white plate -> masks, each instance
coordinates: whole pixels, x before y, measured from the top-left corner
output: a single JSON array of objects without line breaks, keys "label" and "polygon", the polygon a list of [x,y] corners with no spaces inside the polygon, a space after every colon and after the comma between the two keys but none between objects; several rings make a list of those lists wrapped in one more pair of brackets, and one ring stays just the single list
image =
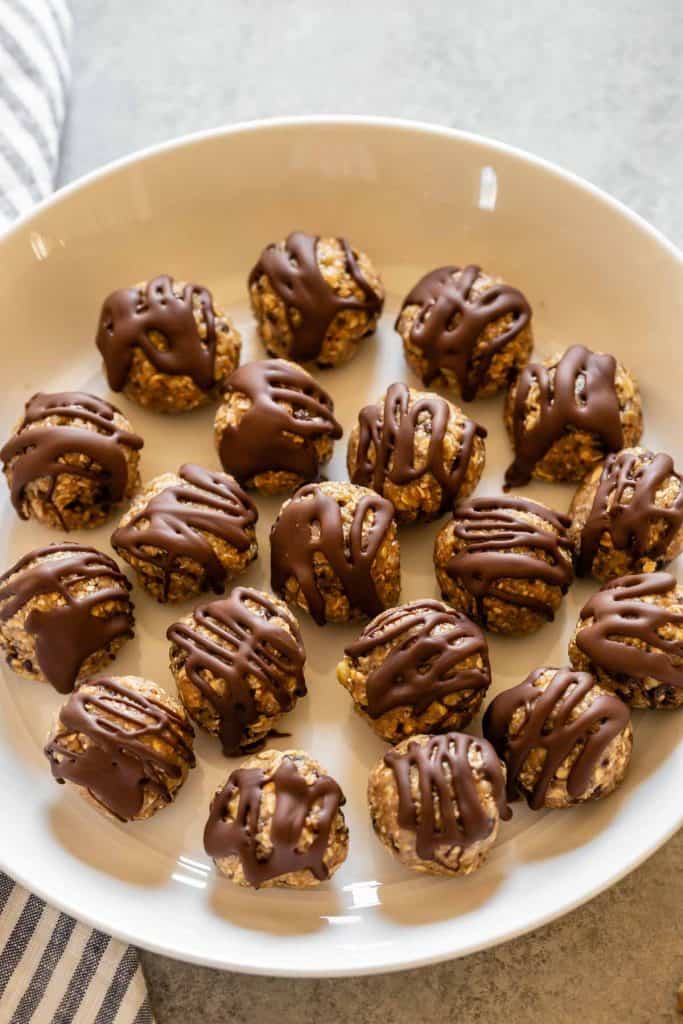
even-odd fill
[{"label": "white plate", "polygon": [[[680,325],[683,320],[683,262],[680,254],[644,222],[592,187],[523,153],[453,131],[385,120],[305,119],[247,125],[197,136],[135,157],[73,185],[35,212],[0,243],[4,438],[27,396],[37,389],[80,389],[108,395],[92,338],[102,297],[113,288],[163,272],[208,284],[236,318],[246,340],[244,358],[260,354],[245,299],[245,276],[263,245],[297,226],[313,232],[346,234],[373,257],[388,286],[387,311],[378,334],[350,366],[324,374],[347,435],[359,407],[396,378],[410,378],[391,322],[401,297],[423,271],[448,262],[478,262],[522,288],[533,302],[538,355],[578,341],[616,354],[638,374],[643,388],[647,443],[680,455]],[[231,767],[208,736],[198,737],[198,764],[175,804],[148,823],[127,827],[110,824],[51,780],[40,747],[60,697],[5,670],[0,691],[0,776],[3,780],[2,867],[52,903],[107,931],[159,952],[219,967],[287,976],[359,974],[413,966],[474,951],[531,929],[585,901],[635,867],[680,826],[682,818],[683,712],[636,715],[636,751],[627,781],[616,795],[594,806],[537,815],[517,806],[486,867],[468,880],[418,879],[392,861],[371,834],[364,794],[368,769],[386,748],[352,712],[349,698],[334,679],[335,664],[355,630],[305,622],[310,695],[285,722],[294,743],[319,757],[344,786],[351,834],[350,858],[330,883],[312,893],[243,892],[216,878],[200,844],[209,798]],[[209,411],[169,420],[149,414],[115,396],[144,438],[143,479],[191,459],[217,468]],[[513,685],[539,664],[565,664],[567,638],[590,585],[574,586],[556,621],[528,640],[490,639],[495,691]],[[115,668],[149,677],[172,689],[164,630],[189,605],[163,609],[136,590],[137,634]],[[435,595],[431,527],[402,531],[404,599]],[[487,470],[479,493],[497,492],[509,453],[498,399],[475,404],[471,412],[490,429]],[[0,561],[4,564],[55,535],[36,525],[17,521],[2,487]],[[261,557],[244,578],[250,584],[267,586],[268,530],[278,503],[259,499]],[[565,510],[570,488],[533,486],[528,492]],[[345,441],[338,444],[330,476],[345,478]],[[110,529],[80,535],[107,549]]]}]

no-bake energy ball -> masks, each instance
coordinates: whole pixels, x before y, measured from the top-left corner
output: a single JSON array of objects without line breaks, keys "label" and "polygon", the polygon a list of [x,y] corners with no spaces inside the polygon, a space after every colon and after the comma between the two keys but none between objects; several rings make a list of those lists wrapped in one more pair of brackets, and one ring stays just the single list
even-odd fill
[{"label": "no-bake energy ball", "polygon": [[139,484],[139,452],[143,445],[142,438],[135,434],[129,421],[111,404],[93,395],[78,392],[36,393],[26,404],[23,418],[0,452],[14,507],[22,519],[34,518],[49,526],[66,530],[98,526],[108,517],[113,507],[131,496]]},{"label": "no-bake energy ball", "polygon": [[449,389],[466,401],[494,394],[506,386],[512,374],[527,362],[533,345],[530,305],[520,291],[485,273],[476,265],[463,267],[447,266],[438,268],[425,275],[405,298],[395,326],[402,339],[407,361],[426,385],[432,384]]},{"label": "no-bake energy ball", "polygon": [[522,795],[532,809],[549,808],[559,809],[603,797],[612,792],[624,778],[632,752],[632,731],[629,711],[625,704],[597,683],[591,674],[568,669],[540,668],[530,674],[524,682],[499,694],[487,708],[483,725],[484,734],[507,765],[508,798],[512,800]]},{"label": "no-bake energy ball", "polygon": [[532,478],[549,481],[579,480],[609,453],[637,444],[642,432],[642,410],[638,385],[632,374],[610,355],[592,352],[579,344],[540,363],[530,363],[521,371],[508,392],[505,409],[505,423],[514,447],[515,457],[505,474],[506,489],[524,485]]},{"label": "no-bake energy ball", "polygon": [[379,736],[393,744],[413,734],[445,732],[464,728],[478,711],[490,682],[490,671],[487,645],[481,630],[465,616],[439,601],[423,599],[388,609],[367,625],[358,639],[346,648],[344,658],[337,667],[337,679],[350,692],[357,710]]},{"label": "no-bake energy ball", "polygon": [[477,498],[468,503],[456,506],[453,519],[442,528],[436,538],[434,558],[437,578],[443,597],[456,608],[487,629],[503,634],[522,634],[531,632],[552,619],[573,579],[571,544],[567,531],[570,519],[540,503],[518,497]]},{"label": "no-bake energy ball", "polygon": [[171,802],[195,763],[193,751],[194,732],[182,705],[153,682],[134,676],[94,678],[82,683],[70,695],[59,713],[45,749],[55,780],[78,787],[79,793],[104,815],[126,822],[147,819]]},{"label": "no-bake energy ball", "polygon": [[618,695],[624,702],[637,709],[669,709],[683,706],[683,589],[669,573],[658,572],[625,576],[605,584],[584,606],[569,648],[570,661],[575,668],[593,672],[601,684]]},{"label": "no-bake energy ball", "polygon": [[126,640],[133,636],[133,606],[129,596],[130,584],[113,559],[91,547],[65,541],[37,549],[24,556],[0,578],[0,646],[11,669],[24,677],[50,684],[61,693],[70,692],[77,681],[97,673],[113,659]]},{"label": "no-bake energy ball", "polygon": [[380,277],[366,254],[356,249],[344,238],[312,236],[298,231],[290,234],[285,240],[266,246],[250,274],[248,282],[251,303],[261,337],[269,354],[304,363],[313,361],[322,367],[331,367],[348,361],[356,352],[363,338],[373,333],[382,311],[385,293]]},{"label": "no-bake energy ball", "polygon": [[348,832],[341,809],[345,799],[340,787],[313,758],[299,750],[278,751],[268,750],[250,757],[230,775],[225,785],[214,797],[204,835],[205,851],[213,858],[219,872],[237,885],[255,888],[268,887],[311,888],[330,878],[345,860],[348,850]]},{"label": "no-bake energy ball", "polygon": [[611,455],[591,472],[579,487],[571,505],[572,528],[570,532],[575,544],[578,574],[584,576],[591,575],[602,582],[630,573],[651,572],[661,568],[678,555],[683,548],[683,478],[675,469],[670,455],[633,447]]},{"label": "no-bake energy ball", "polygon": [[169,413],[183,412],[216,400],[220,395],[223,383],[239,362],[241,338],[229,318],[214,306],[211,291],[200,285],[175,281],[165,274],[155,279],[115,291],[104,300],[95,341],[102,355],[110,387],[151,411]]},{"label": "no-bake energy ball", "polygon": [[243,571],[258,553],[254,527],[258,510],[232,477],[226,474],[211,472],[189,462],[180,467],[178,474],[166,473],[150,481],[138,495],[112,535],[112,545],[120,556],[133,567],[143,588],[162,603],[185,599],[211,588],[218,594],[224,591],[226,581]]},{"label": "no-bake energy ball", "polygon": [[303,670],[305,655],[297,620],[285,604],[271,595],[251,588],[235,587],[228,596],[197,607],[192,613],[170,627],[167,634],[171,643],[170,658],[171,668],[182,701],[194,721],[219,738],[226,756],[233,756],[256,749],[263,744],[283,712],[291,710],[299,697],[306,694]]},{"label": "no-bake energy ball", "polygon": [[505,770],[491,745],[485,740],[454,731],[439,736],[419,735],[402,741],[385,755],[371,772],[368,785],[368,798],[372,824],[380,840],[403,864],[419,872],[450,876],[470,874],[481,866],[495,841],[500,821],[511,816],[505,800]]},{"label": "no-bake energy ball", "polygon": [[319,625],[329,622],[344,622],[363,617],[372,617],[398,601],[400,594],[400,558],[397,531],[392,504],[371,490],[348,483],[327,482],[302,486],[283,506],[271,530],[271,582],[274,592],[308,612]]},{"label": "no-bake energy ball", "polygon": [[244,485],[265,494],[278,494],[293,491],[302,484],[319,478],[321,468],[331,458],[334,441],[342,436],[342,428],[334,417],[334,402],[305,369],[287,360],[273,359],[252,362],[239,367],[227,380],[224,402],[218,409],[215,421],[215,441],[223,467]]},{"label": "no-bake energy ball", "polygon": [[484,468],[486,431],[454,405],[436,394],[414,390],[402,383],[393,383],[379,402],[362,408],[349,440],[347,463],[349,475],[353,483],[370,487],[393,502],[398,522],[434,519],[450,508],[458,497],[467,497],[476,487]]}]

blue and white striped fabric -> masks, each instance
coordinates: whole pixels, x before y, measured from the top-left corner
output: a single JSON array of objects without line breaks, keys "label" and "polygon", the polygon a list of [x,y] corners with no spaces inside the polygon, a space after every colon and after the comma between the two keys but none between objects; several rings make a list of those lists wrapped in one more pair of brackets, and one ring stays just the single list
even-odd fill
[{"label": "blue and white striped fabric", "polygon": [[[154,1024],[137,951],[51,908],[0,872],[0,1024]],[[69,75],[68,53],[72,24],[66,0],[0,0],[0,231],[52,189],[58,162],[61,131],[64,119]]]}]

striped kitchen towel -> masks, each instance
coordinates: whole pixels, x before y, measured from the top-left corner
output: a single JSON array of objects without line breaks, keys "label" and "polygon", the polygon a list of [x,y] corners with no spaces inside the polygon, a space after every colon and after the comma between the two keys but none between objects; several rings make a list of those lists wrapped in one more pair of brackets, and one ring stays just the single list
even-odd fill
[{"label": "striped kitchen towel", "polygon": [[[51,908],[0,872],[0,1024],[154,1024],[145,984],[136,950]],[[52,189],[57,166],[69,75],[68,53],[72,24],[66,0],[0,0],[0,231]]]}]

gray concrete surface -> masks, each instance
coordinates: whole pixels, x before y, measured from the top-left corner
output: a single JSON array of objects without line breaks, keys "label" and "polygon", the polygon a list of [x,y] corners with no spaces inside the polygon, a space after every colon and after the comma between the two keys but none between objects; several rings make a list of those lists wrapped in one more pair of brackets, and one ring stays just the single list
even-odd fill
[{"label": "gray concrete surface", "polygon": [[[681,245],[683,241],[683,74],[683,5],[680,0],[494,0],[429,2],[349,0],[333,5],[323,0],[71,0],[76,19],[73,92],[60,178],[65,182],[115,157],[175,135],[232,121],[294,112],[373,113],[417,118],[472,130],[527,148],[588,178],[629,204]],[[503,1020],[508,1024],[655,1024],[676,1021],[675,993],[683,972],[683,833],[639,870],[590,904],[530,936],[467,959],[407,973],[354,980],[301,982],[221,974],[145,954],[144,963],[159,1024],[326,1021],[401,1024],[425,1019],[470,1024]]]}]

